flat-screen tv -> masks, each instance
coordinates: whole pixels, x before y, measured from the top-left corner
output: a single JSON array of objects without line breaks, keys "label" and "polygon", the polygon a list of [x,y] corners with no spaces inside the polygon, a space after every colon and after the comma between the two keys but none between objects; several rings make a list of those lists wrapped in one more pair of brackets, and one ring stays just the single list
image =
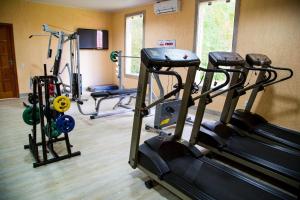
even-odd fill
[{"label": "flat-screen tv", "polygon": [[97,49],[101,50],[102,49],[108,49],[108,30],[104,30],[88,29],[84,29],[80,28],[76,30],[79,35],[79,48],[82,49]]}]

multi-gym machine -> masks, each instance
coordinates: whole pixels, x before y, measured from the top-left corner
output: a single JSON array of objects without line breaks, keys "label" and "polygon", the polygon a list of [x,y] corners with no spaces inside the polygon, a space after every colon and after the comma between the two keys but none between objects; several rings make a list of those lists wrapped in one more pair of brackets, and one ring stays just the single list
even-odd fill
[{"label": "multi-gym machine", "polygon": [[[51,46],[53,37],[57,38],[57,43],[56,54],[54,59],[54,63],[50,71],[53,75],[57,77],[61,84],[62,90],[60,91],[68,96],[72,95],[72,99],[76,99],[82,91],[81,84],[81,74],[79,77],[80,71],[80,62],[76,63],[74,58],[79,55],[74,55],[72,50],[70,50],[70,63],[66,63],[62,69],[61,64],[63,49],[65,44],[69,43],[69,49],[73,49],[77,42],[79,38],[79,36],[76,32],[68,34],[68,33],[61,31],[56,31],[51,29],[48,24],[42,24],[42,30],[49,34],[38,34],[30,35],[29,38],[37,36],[49,36],[48,44],[47,57],[49,60],[52,56],[52,50]],[[69,83],[64,83],[61,76],[66,72],[69,79]]]},{"label": "multi-gym machine", "polygon": [[[181,138],[189,106],[192,105],[193,100],[191,96],[192,87],[197,69],[199,69],[207,74],[222,73],[226,75],[226,81],[222,84],[206,91],[197,97],[201,100],[208,103],[211,99],[205,97],[215,92],[212,96],[222,94],[216,90],[223,88],[229,82],[230,76],[227,70],[208,67],[208,69],[199,68],[200,60],[194,53],[184,50],[156,48],[149,48],[141,50],[141,65],[138,84],[138,93],[136,101],[129,159],[129,163],[133,169],[138,168],[151,178],[144,183],[149,188],[153,187],[153,182],[158,183],[178,196],[183,199],[202,199],[211,200],[215,199],[230,200],[252,200],[258,198],[268,200],[287,199],[295,199],[295,198],[272,186],[259,181],[259,179],[254,179],[223,164],[215,161],[205,156],[193,145]],[[182,87],[184,89],[182,101],[174,135],[163,134],[150,138],[140,145],[140,138],[143,118],[147,115],[150,108],[162,102],[176,94]],[[145,103],[148,79],[151,73],[165,74],[169,74],[175,77],[178,83],[178,87],[169,92],[162,97],[148,105]],[[181,77],[166,69],[171,68],[178,68],[187,67],[188,73],[185,83],[182,82]],[[201,119],[196,117],[193,127],[197,125]],[[227,60],[226,62],[234,64],[236,60]],[[239,85],[235,85],[232,89]]]}]

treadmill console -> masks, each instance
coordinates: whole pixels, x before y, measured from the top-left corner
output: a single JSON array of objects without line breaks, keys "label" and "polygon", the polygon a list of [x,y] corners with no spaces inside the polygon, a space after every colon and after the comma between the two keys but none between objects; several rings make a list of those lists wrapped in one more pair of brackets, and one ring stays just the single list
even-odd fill
[{"label": "treadmill console", "polygon": [[179,67],[196,66],[200,65],[200,60],[193,52],[186,50],[177,49],[161,48],[145,48],[141,50],[141,59],[144,64],[147,68],[160,67]]},{"label": "treadmill console", "polygon": [[261,54],[248,54],[247,53],[246,58],[247,63],[253,66],[253,65],[260,66],[269,65],[271,64],[271,60],[265,55]]},{"label": "treadmill console", "polygon": [[210,52],[209,55],[209,61],[215,66],[243,66],[245,63],[244,59],[237,53],[233,52]]}]

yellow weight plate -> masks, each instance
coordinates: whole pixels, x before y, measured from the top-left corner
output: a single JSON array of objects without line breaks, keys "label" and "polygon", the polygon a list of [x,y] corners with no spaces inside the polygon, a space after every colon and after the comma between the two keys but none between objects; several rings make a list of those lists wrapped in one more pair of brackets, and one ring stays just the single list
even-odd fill
[{"label": "yellow weight plate", "polygon": [[56,111],[60,112],[64,112],[68,110],[70,108],[71,102],[69,98],[65,96],[59,96],[55,98],[53,102],[53,107]]}]

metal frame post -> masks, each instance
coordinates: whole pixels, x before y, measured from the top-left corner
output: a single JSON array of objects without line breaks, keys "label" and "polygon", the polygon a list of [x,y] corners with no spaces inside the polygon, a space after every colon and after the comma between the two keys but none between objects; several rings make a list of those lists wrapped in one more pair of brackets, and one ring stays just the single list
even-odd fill
[{"label": "metal frame post", "polygon": [[[220,121],[226,124],[230,122],[231,118],[236,107],[239,99],[239,95],[235,95],[237,91],[236,90],[238,89],[233,89],[228,91],[226,97],[225,101],[221,114]],[[232,73],[231,80],[229,87],[233,86],[234,85],[239,81],[241,73]],[[245,77],[243,85],[245,83],[248,72],[248,70],[244,69],[243,70],[245,73]],[[233,66],[237,69],[239,69],[242,67],[240,66]],[[243,87],[242,85],[241,87]]]},{"label": "metal frame post", "polygon": [[[246,105],[245,110],[246,111],[250,112],[253,106],[255,100],[259,91],[260,91],[261,87],[255,87],[252,91]],[[264,71],[260,71],[257,78],[256,83],[258,83],[262,81],[263,79],[264,81],[264,77],[266,72]]]},{"label": "metal frame post", "polygon": [[177,140],[181,139],[184,127],[185,124],[188,111],[189,103],[191,96],[191,91],[194,81],[197,69],[198,69],[198,66],[191,66],[193,67],[189,67],[186,78],[186,81],[184,85],[184,90],[181,104],[180,108],[180,112],[179,112],[174,135]]},{"label": "metal frame post", "polygon": [[[201,98],[199,100],[195,117],[194,125],[193,126],[191,135],[190,140],[189,142],[194,145],[195,144],[197,143],[197,138],[203,119],[203,117],[204,115],[207,102],[207,98],[209,94],[205,95]],[[210,90],[211,86],[213,80],[214,72],[206,72],[201,93],[202,94]],[[213,69],[215,68],[213,64],[210,62],[209,61],[207,69]]]},{"label": "metal frame post", "polygon": [[81,86],[80,82],[81,84],[81,79],[80,64],[80,54],[79,43],[80,37],[77,33],[75,37],[77,38],[75,39],[76,45],[76,56],[77,54],[76,61],[76,65],[77,77],[78,97],[77,97],[80,101],[81,99]]},{"label": "metal frame post", "polygon": [[[73,42],[70,38],[69,45],[70,43],[70,64],[71,68],[70,66],[71,70],[69,71],[69,75],[70,89],[71,94],[73,91],[73,81],[74,65],[74,55]],[[73,98],[73,94],[72,93],[72,98]]]},{"label": "metal frame post", "polygon": [[145,104],[145,100],[149,75],[150,74],[146,67],[142,62],[141,64],[139,77],[138,84],[137,93],[135,109],[134,116],[133,126],[132,130],[131,145],[130,149],[129,164],[133,167],[131,168],[136,168],[137,166],[137,159],[139,144],[141,132],[142,122],[144,116],[143,115],[142,110]]},{"label": "metal frame post", "polygon": [[119,51],[117,52],[118,56],[118,73],[119,85],[119,89],[124,89],[122,75],[123,75],[122,62],[122,51]]}]

